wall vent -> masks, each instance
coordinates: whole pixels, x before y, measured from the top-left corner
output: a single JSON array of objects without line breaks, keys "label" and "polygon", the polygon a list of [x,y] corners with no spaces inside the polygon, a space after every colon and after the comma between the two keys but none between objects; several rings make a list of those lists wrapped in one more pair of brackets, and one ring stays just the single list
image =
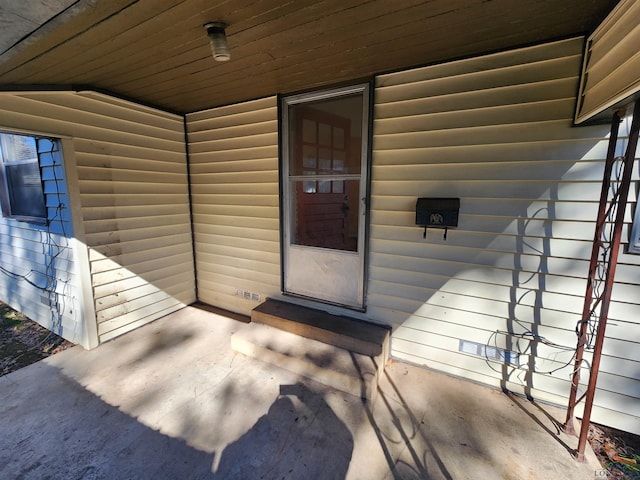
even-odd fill
[{"label": "wall vent", "polygon": [[459,342],[459,352],[481,357],[490,360],[517,366],[519,366],[519,353],[501,348],[460,339]]},{"label": "wall vent", "polygon": [[235,296],[239,297],[245,300],[256,302],[260,302],[262,298],[262,296],[258,293],[245,290],[237,289],[236,290]]}]

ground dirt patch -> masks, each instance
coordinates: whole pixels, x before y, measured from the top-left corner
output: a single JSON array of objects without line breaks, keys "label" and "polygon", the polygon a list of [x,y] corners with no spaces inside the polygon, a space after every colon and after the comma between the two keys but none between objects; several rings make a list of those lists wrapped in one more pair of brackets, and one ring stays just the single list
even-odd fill
[{"label": "ground dirt patch", "polygon": [[589,429],[588,440],[602,466],[607,472],[607,478],[611,479],[640,480],[640,436],[635,435],[596,424],[591,424]]},{"label": "ground dirt patch", "polygon": [[20,313],[10,308],[0,301],[0,376],[5,375],[70,347],[74,345],[41,326]]}]

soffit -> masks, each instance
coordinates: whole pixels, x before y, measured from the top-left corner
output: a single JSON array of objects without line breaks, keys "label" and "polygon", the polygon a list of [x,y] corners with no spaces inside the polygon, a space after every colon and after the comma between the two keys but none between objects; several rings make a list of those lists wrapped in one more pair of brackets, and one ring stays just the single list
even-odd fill
[{"label": "soffit", "polygon": [[[85,85],[176,112],[185,113],[280,93],[287,93],[369,77],[376,73],[433,63],[592,31],[617,3],[611,0],[403,0],[279,0],[166,0],[79,0],[17,44],[0,55],[0,83],[10,87]],[[230,62],[218,63],[212,59],[203,23],[219,19],[228,24],[227,32],[231,55]]]},{"label": "soffit", "polygon": [[8,50],[23,40],[43,25],[62,12],[68,7],[75,3],[75,0],[0,0],[0,54]]}]

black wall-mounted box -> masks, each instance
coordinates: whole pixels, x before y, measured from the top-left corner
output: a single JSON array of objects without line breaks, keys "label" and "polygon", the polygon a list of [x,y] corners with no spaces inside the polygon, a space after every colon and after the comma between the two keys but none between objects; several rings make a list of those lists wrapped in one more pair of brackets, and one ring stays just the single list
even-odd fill
[{"label": "black wall-mounted box", "polygon": [[416,225],[427,227],[445,228],[457,226],[460,206],[460,198],[418,198],[416,205]]}]

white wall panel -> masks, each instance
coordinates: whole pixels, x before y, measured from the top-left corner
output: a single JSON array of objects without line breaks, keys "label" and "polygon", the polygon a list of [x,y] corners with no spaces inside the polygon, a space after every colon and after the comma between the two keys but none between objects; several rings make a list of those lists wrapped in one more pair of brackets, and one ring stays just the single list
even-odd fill
[{"label": "white wall panel", "polygon": [[[0,95],[1,127],[68,138],[74,152],[71,190],[77,197],[73,212],[77,225],[75,240],[87,264],[86,273],[89,278],[75,280],[85,288],[91,287],[93,318],[83,320],[93,323],[102,342],[160,317],[195,301],[195,290],[186,159],[183,122],[180,117],[93,92],[43,92],[39,93],[4,93]],[[12,239],[11,248],[19,248],[25,242]],[[29,314],[27,302],[14,305]],[[46,312],[34,312],[36,319]]]},{"label": "white wall panel", "polygon": [[[277,113],[276,97],[241,103],[186,115],[191,174],[198,296],[201,301],[243,314],[249,314],[259,301],[280,293],[279,204]],[[245,299],[245,292],[256,295]]]},{"label": "white wall panel", "polygon": [[[42,140],[39,149],[39,162],[47,212],[47,225],[24,222],[0,216],[0,299],[47,328],[73,342],[88,346],[92,344],[91,334],[87,330],[83,315],[83,294],[77,266],[76,246],[64,162],[74,163],[72,158],[65,159],[62,151],[64,143],[59,140],[52,142]],[[8,124],[0,124],[0,130],[12,127]],[[0,111],[2,106],[0,95]]]},{"label": "white wall panel", "polygon": [[640,92],[640,52],[638,48],[640,41],[640,3],[636,0],[622,0],[587,40],[586,49],[580,88],[575,116],[576,123],[581,123],[609,109],[619,108],[638,96]]},{"label": "white wall panel", "polygon": [[[578,342],[574,330],[582,308],[607,142],[608,126],[571,127],[583,41],[579,38],[381,76],[376,78],[368,317],[393,324],[392,356],[487,384],[508,388],[545,400],[567,403],[572,352]],[[637,258],[623,253],[610,315],[624,326],[609,327],[593,421],[640,432],[639,410],[630,411],[629,402],[640,405],[640,363],[633,347],[640,339],[640,288],[636,270]],[[421,228],[414,225],[417,197],[460,197],[461,203],[459,226],[442,239],[442,231],[430,229],[424,241]],[[460,340],[518,351],[524,364],[518,368],[460,351]]]}]

